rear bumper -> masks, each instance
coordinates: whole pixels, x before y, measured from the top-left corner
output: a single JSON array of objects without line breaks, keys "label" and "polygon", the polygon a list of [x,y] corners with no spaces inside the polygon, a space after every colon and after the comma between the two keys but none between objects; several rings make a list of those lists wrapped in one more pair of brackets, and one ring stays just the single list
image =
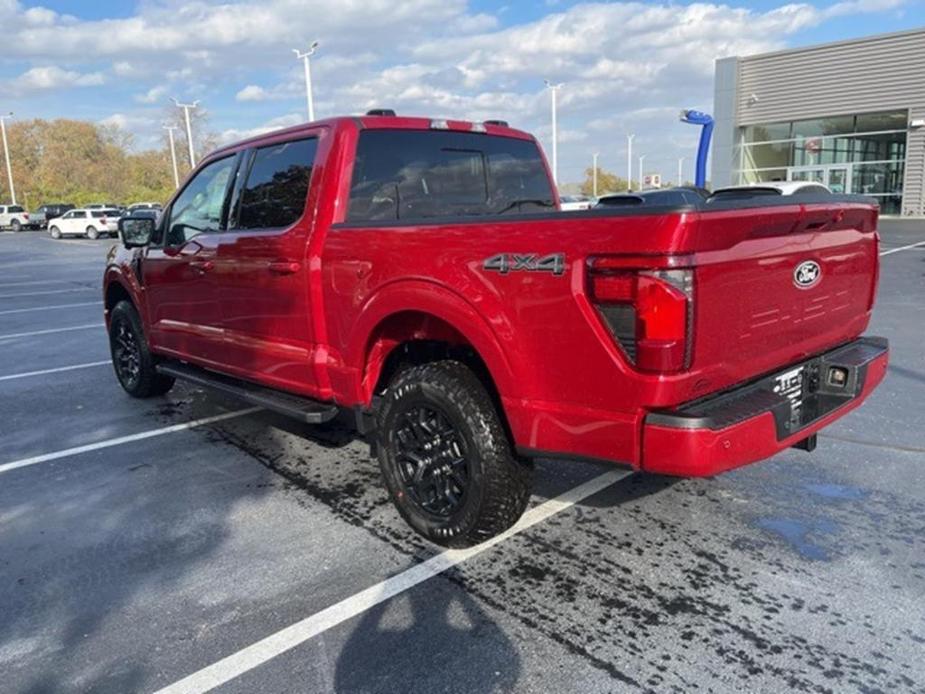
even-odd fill
[{"label": "rear bumper", "polygon": [[[686,476],[709,476],[766,458],[808,437],[860,405],[884,377],[888,362],[888,343],[884,338],[864,337],[829,352],[790,366],[777,373],[728,392],[702,400],[672,411],[648,413],[643,428],[641,466],[643,470],[663,474]],[[802,389],[798,407],[780,391],[780,379],[798,371]],[[832,382],[833,369],[840,370],[845,379],[842,387]]]}]

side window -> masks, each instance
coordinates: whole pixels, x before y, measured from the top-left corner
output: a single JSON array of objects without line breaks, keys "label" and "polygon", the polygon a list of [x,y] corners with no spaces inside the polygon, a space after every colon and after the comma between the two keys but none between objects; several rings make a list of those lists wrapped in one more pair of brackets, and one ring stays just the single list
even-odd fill
[{"label": "side window", "polygon": [[533,141],[478,133],[435,131],[366,130],[360,133],[352,182],[347,217],[348,221],[419,219],[444,216],[472,216],[544,212],[554,208],[554,199],[550,181],[537,145]]},{"label": "side window", "polygon": [[229,182],[235,166],[235,155],[211,163],[203,168],[190,182],[172,205],[167,230],[166,245],[180,245],[201,233],[220,231],[222,213]]},{"label": "side window", "polygon": [[74,217],[77,218],[86,218],[87,216],[87,212],[83,211],[79,211],[74,213]]},{"label": "side window", "polygon": [[242,229],[280,228],[292,225],[302,216],[306,203],[313,165],[317,149],[317,139],[312,138],[257,148],[246,181],[241,191],[237,228]]}]

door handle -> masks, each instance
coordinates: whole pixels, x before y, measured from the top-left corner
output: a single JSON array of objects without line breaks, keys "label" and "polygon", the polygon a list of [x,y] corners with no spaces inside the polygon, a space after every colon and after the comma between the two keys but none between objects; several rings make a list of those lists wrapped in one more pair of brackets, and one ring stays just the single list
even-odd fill
[{"label": "door handle", "polygon": [[269,263],[268,268],[271,273],[281,275],[287,275],[296,273],[300,268],[300,263],[295,261],[274,261]]},{"label": "door handle", "polygon": [[214,267],[214,263],[211,261],[190,261],[190,267],[197,271],[201,274],[211,271]]}]

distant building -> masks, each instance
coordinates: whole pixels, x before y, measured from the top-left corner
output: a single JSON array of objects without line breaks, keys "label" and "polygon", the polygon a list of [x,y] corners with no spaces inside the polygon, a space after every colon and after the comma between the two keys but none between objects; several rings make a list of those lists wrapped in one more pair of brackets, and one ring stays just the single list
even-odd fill
[{"label": "distant building", "polygon": [[925,215],[925,29],[908,31],[751,56],[724,58],[716,61],[714,109],[715,126],[712,174],[713,187],[773,180],[806,180],[822,182],[835,191],[871,195],[878,199],[883,214]]}]

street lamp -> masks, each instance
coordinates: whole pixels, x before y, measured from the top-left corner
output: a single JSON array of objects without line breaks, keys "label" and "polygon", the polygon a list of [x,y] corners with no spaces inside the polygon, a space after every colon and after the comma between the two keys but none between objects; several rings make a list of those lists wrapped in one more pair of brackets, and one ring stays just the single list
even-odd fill
[{"label": "street lamp", "polygon": [[627,184],[627,192],[631,192],[632,176],[632,145],[635,134],[627,134]]},{"label": "street lamp", "polygon": [[178,128],[175,126],[162,126],[168,132],[173,174],[175,182],[175,188],[179,188],[179,179],[178,168],[175,149],[175,144],[174,131]]},{"label": "street lamp", "polygon": [[597,199],[598,193],[598,161],[599,153],[595,152],[593,155],[592,185],[593,193],[593,197]]},{"label": "street lamp", "polygon": [[190,109],[194,109],[198,107],[199,100],[194,101],[192,104],[181,104],[176,98],[172,98],[176,106],[183,109],[187,134],[189,157],[191,169],[195,167],[195,161],[193,143],[191,129],[191,123],[189,113]]},{"label": "street lamp", "polygon": [[639,158],[639,173],[638,171],[639,179],[639,185],[638,187],[639,191],[643,191],[643,182],[644,184],[643,175],[643,163],[645,159],[646,155],[641,155]]},{"label": "street lamp", "polygon": [[551,109],[552,131],[552,166],[554,182],[557,184],[558,180],[557,173],[557,92],[563,85],[563,83],[554,84],[547,79],[544,82],[546,86],[551,92]]},{"label": "street lamp", "polygon": [[16,198],[13,180],[10,157],[5,126],[5,120],[12,117],[13,113],[11,112],[5,115],[0,115],[0,132],[2,132],[2,141],[4,149],[4,153],[12,205],[16,205]]},{"label": "street lamp", "polygon": [[685,157],[679,157],[678,162],[678,171],[677,186],[683,185],[683,164]]},{"label": "street lamp", "polygon": [[310,123],[315,120],[314,112],[310,63],[310,58],[316,51],[319,46],[319,41],[313,41],[308,50],[303,52],[296,49],[292,49],[297,58],[303,61],[304,73],[306,85],[306,91],[308,118]]}]

